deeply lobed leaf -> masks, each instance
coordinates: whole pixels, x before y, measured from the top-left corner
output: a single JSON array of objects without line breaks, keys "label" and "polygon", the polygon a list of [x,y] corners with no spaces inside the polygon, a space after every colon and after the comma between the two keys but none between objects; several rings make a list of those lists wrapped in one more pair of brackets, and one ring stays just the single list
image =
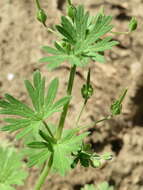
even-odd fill
[{"label": "deeply lobed leaf", "polygon": [[56,26],[57,31],[61,34],[63,43],[58,44],[60,43],[55,42],[55,48],[51,48],[48,46],[42,48],[50,54],[52,54],[52,56],[47,57],[40,59],[41,62],[45,62],[49,63],[48,66],[49,69],[53,69],[59,66],[62,62],[67,61],[71,64],[73,65],[74,64],[81,67],[82,66],[87,65],[90,59],[91,60],[102,62],[104,62],[104,55],[100,55],[106,50],[110,49],[114,46],[118,44],[118,42],[117,41],[113,41],[111,37],[104,37],[104,35],[108,33],[112,30],[113,26],[114,25],[111,25],[112,18],[111,16],[107,16],[101,13],[99,13],[94,17],[89,15],[89,13],[85,11],[83,5],[79,5],[74,12],[74,17],[72,20],[71,18],[66,16],[62,16],[61,20],[61,24]]},{"label": "deeply lobed leaf", "polygon": [[73,159],[71,155],[72,152],[77,151],[79,150],[82,144],[82,140],[90,133],[87,132],[77,136],[74,131],[70,136],[71,130],[70,131],[58,144],[54,146],[54,151],[53,166],[54,170],[59,173],[63,176],[65,175],[67,171],[71,169],[71,165],[73,161]]},{"label": "deeply lobed leaf", "polygon": [[23,129],[17,136],[18,139],[34,131],[33,134],[38,134],[38,132],[39,128],[43,125],[43,121],[53,114],[53,113],[61,111],[63,106],[69,101],[71,97],[65,97],[55,102],[53,101],[55,100],[58,89],[58,85],[59,83],[57,78],[51,81],[47,92],[45,92],[45,78],[40,75],[42,74],[38,71],[35,71],[33,77],[33,85],[30,81],[26,80],[25,85],[33,105],[33,108],[31,108],[25,104],[8,94],[5,95],[5,99],[0,100],[0,114],[10,115],[14,115],[19,117],[17,118],[8,118],[4,119],[8,124],[1,129],[1,130],[5,131],[9,131],[12,132],[21,129]]},{"label": "deeply lobed leaf", "polygon": [[73,129],[70,130],[65,130],[61,140],[60,140],[57,142],[54,141],[46,135],[41,130],[40,134],[45,142],[33,142],[28,144],[29,147],[32,148],[43,149],[43,151],[32,154],[32,151],[31,153],[29,163],[28,165],[31,167],[31,166],[36,165],[40,163],[42,164],[43,163],[48,159],[50,154],[53,154],[53,164],[52,166],[54,171],[58,172],[59,173],[64,176],[67,171],[71,169],[71,165],[73,161],[72,152],[78,151],[81,147],[83,139],[90,133],[87,132],[80,135],[76,135],[77,130]]}]

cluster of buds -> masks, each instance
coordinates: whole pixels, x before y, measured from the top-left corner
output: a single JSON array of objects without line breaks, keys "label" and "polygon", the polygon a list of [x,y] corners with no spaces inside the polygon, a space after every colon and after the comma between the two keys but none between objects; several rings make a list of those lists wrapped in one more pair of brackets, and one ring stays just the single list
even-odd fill
[{"label": "cluster of buds", "polygon": [[72,153],[73,158],[74,156],[73,164],[72,162],[71,167],[72,169],[76,167],[79,162],[80,162],[80,164],[84,167],[88,167],[90,166],[94,168],[98,168],[102,166],[103,163],[104,165],[104,162],[112,159],[112,154],[110,153],[104,153],[103,155],[99,155],[99,154],[93,152],[92,149],[91,144],[84,144],[84,142],[80,150],[77,152]]}]

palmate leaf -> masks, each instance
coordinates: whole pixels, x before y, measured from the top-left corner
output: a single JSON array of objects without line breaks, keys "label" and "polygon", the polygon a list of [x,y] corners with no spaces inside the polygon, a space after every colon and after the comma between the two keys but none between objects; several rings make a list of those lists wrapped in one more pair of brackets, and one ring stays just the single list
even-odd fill
[{"label": "palmate leaf", "polygon": [[62,16],[61,20],[61,24],[56,26],[57,31],[61,34],[63,42],[61,43],[55,43],[55,47],[53,48],[48,47],[50,46],[44,46],[43,49],[47,52],[53,56],[45,57],[39,60],[42,62],[48,63],[48,67],[49,69],[53,69],[59,66],[62,62],[66,61],[73,65],[74,64],[78,66],[84,66],[88,64],[89,60],[95,60],[93,61],[103,62],[105,61],[104,57],[103,52],[110,49],[114,46],[118,44],[118,42],[112,40],[112,37],[104,37],[104,35],[108,33],[112,30],[113,26],[111,23],[112,19],[112,17],[111,16],[107,16],[102,13],[99,12],[94,18],[94,16],[90,16],[88,12],[85,11],[83,6],[79,5],[76,9],[75,13],[74,14],[74,19],[72,19],[66,16]]},{"label": "palmate leaf", "polygon": [[0,181],[0,189],[5,190],[14,190],[14,188],[10,185],[23,185],[23,180],[27,177],[27,173],[22,169],[21,155],[17,154],[16,150],[12,148],[0,147]]},{"label": "palmate leaf", "polygon": [[82,134],[78,136],[74,133],[72,135],[69,133],[73,132],[70,130],[68,134],[64,137],[63,138],[59,143],[54,146],[54,152],[53,165],[53,169],[57,172],[61,174],[63,176],[65,175],[67,171],[71,169],[71,165],[73,161],[73,158],[71,157],[71,153],[79,150],[82,144],[82,140],[90,133],[87,132]]},{"label": "palmate leaf", "polygon": [[17,136],[17,138],[20,138],[24,136],[29,133],[37,134],[39,129],[42,125],[42,121],[46,119],[54,113],[57,112],[61,111],[63,106],[69,101],[71,97],[66,97],[62,98],[56,102],[54,102],[57,93],[58,87],[58,83],[59,83],[57,78],[54,79],[50,84],[47,92],[45,92],[45,78],[42,78],[42,77],[39,71],[35,71],[33,77],[33,85],[30,81],[26,80],[25,85],[32,102],[33,106],[33,108],[31,108],[25,104],[8,94],[6,94],[4,100],[2,98],[0,101],[0,114],[10,115],[14,115],[19,117],[17,118],[13,118],[9,117],[5,119],[4,119],[8,124],[0,130],[13,132],[22,128],[23,129]]},{"label": "palmate leaf", "polygon": [[65,130],[63,135],[62,139],[57,142],[52,142],[50,138],[49,140],[49,137],[42,132],[42,134],[40,131],[40,133],[42,137],[45,142],[33,142],[28,144],[29,147],[31,148],[44,149],[40,152],[32,154],[32,150],[31,153],[28,166],[30,167],[34,165],[41,164],[43,163],[49,158],[50,154],[53,154],[53,163],[52,168],[53,166],[53,171],[60,173],[63,177],[67,171],[71,169],[71,165],[73,161],[73,159],[71,155],[72,152],[78,151],[81,147],[83,139],[90,133],[87,132],[80,135],[76,135],[76,130],[74,129],[70,130]]}]

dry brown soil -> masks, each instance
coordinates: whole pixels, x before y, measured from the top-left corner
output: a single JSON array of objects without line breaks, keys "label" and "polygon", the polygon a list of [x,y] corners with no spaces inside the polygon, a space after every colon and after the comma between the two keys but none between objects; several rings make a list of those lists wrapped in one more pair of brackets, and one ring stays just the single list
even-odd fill
[{"label": "dry brown soil", "polygon": [[[104,5],[107,14],[113,14],[113,22],[116,26],[115,31],[127,31],[128,22],[132,16],[136,16],[139,22],[138,30],[129,36],[122,35],[113,37],[121,43],[111,51],[106,54],[106,64],[92,63],[92,82],[95,88],[95,94],[89,102],[86,108],[85,113],[82,118],[81,123],[90,124],[108,114],[110,105],[114,98],[116,98],[124,88],[128,87],[128,93],[124,103],[122,115],[113,119],[112,121],[102,123],[90,129],[91,133],[87,141],[92,143],[93,149],[98,153],[109,151],[113,152],[114,157],[112,161],[106,164],[100,169],[94,169],[90,168],[86,169],[79,167],[64,177],[57,175],[50,175],[44,187],[45,190],[78,190],[86,183],[92,183],[96,184],[102,181],[106,180],[111,184],[115,186],[117,190],[143,190],[143,52],[143,0],[109,0],[77,0],[76,4],[82,3],[86,6],[87,10],[91,10],[91,14],[95,14],[100,6]],[[60,96],[65,93],[67,79],[69,72],[69,65],[66,65],[52,72],[48,71],[45,64],[38,63],[38,59],[42,57],[44,53],[39,49],[43,45],[51,44],[56,39],[54,35],[45,31],[44,27],[35,20],[35,8],[33,0],[0,0],[0,96],[3,97],[4,93],[8,92],[25,102],[29,102],[23,83],[23,79],[31,79],[33,70],[39,68],[49,81],[57,75],[60,80],[60,88],[59,92]],[[71,121],[76,117],[82,103],[80,92],[80,88],[85,80],[86,73],[86,69],[78,69],[76,77],[77,82],[75,82],[73,93],[73,98],[66,123],[66,127],[71,127],[73,123]],[[48,19],[47,25],[50,26],[59,22],[61,15],[65,13],[65,4],[63,0],[40,0],[46,11],[47,9]],[[33,168],[29,177],[24,187],[20,187],[19,190],[32,190],[38,175],[37,169]],[[16,145],[20,144],[14,140],[14,135],[1,133],[1,140],[8,139]],[[53,120],[57,121],[58,117],[54,117]]]}]

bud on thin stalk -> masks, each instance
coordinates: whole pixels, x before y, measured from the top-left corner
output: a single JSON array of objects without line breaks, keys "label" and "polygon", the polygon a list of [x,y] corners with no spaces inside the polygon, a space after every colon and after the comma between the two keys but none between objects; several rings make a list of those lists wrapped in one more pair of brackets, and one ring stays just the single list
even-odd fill
[{"label": "bud on thin stalk", "polygon": [[47,25],[45,24],[47,19],[47,15],[45,13],[43,9],[38,9],[37,15],[37,19],[45,26]]},{"label": "bud on thin stalk", "polygon": [[137,25],[138,25],[137,21],[135,17],[132,17],[131,21],[130,19],[129,27],[129,31],[132,32],[136,30],[137,29]]},{"label": "bud on thin stalk", "polygon": [[91,84],[90,83],[90,68],[88,72],[86,84],[84,84],[81,90],[81,93],[83,97],[86,101],[93,95],[93,88]]}]

